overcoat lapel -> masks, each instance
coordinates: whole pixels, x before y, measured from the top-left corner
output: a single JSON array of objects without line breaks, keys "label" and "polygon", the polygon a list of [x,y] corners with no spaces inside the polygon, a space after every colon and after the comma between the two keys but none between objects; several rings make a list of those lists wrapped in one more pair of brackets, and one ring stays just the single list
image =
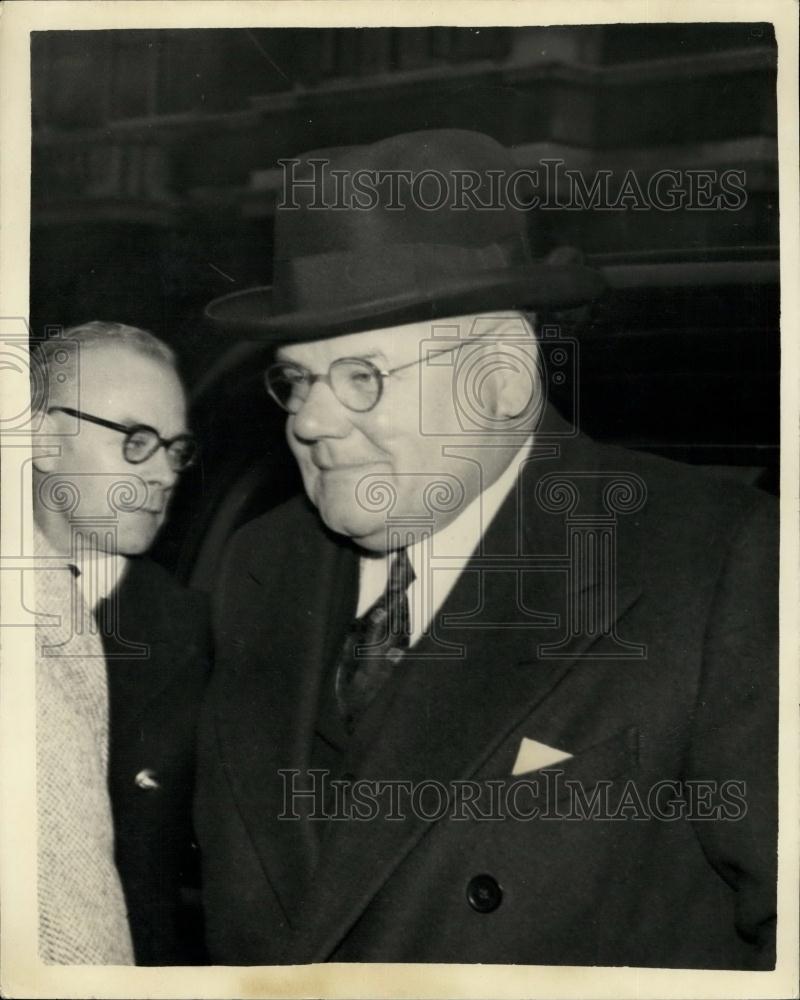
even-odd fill
[{"label": "overcoat lapel", "polygon": [[96,614],[106,658],[113,727],[116,733],[123,733],[130,729],[162,694],[173,678],[175,657],[180,655],[184,640],[181,620],[173,611],[170,603],[154,592],[147,561],[131,559],[119,585],[109,597],[99,602]]},{"label": "overcoat lapel", "polygon": [[[273,553],[255,553],[221,627],[231,630],[232,659],[220,673],[221,685],[217,723],[223,759],[230,761],[228,776],[241,813],[267,877],[277,895],[289,925],[305,888],[305,878],[315,861],[316,835],[313,822],[283,818],[293,811],[302,817],[312,806],[308,799],[290,800],[287,793],[296,779],[299,788],[308,769],[322,674],[336,633],[344,629],[354,611],[358,574],[358,558],[355,551],[326,538],[322,546],[314,545],[313,557],[304,551],[306,540],[298,540],[297,562],[280,582],[281,593],[273,593],[263,584],[259,569]],[[280,621],[270,617],[271,607],[281,607]]]},{"label": "overcoat lapel", "polygon": [[[528,596],[519,571],[478,572],[473,558],[439,613],[439,619],[455,623],[442,634],[465,649],[463,659],[438,658],[435,643],[424,638],[402,665],[403,671],[376,729],[376,738],[366,749],[356,778],[379,781],[394,780],[450,782],[477,776],[496,749],[536,708],[599,637],[583,632],[563,636],[567,607],[579,591],[591,590],[602,584],[598,576],[571,576],[555,558],[550,569],[532,571]],[[325,961],[401,861],[436,824],[407,814],[402,821],[341,822],[332,829],[315,873],[313,890],[298,918],[296,930],[283,958],[287,963]],[[565,547],[564,520],[531,509],[530,499],[539,475],[562,468],[563,458],[531,462],[484,537],[483,555],[489,563],[497,554],[563,555]],[[614,618],[626,611],[639,595],[634,572],[619,580]],[[591,483],[585,509],[598,508],[600,482]],[[561,641],[557,656],[537,656],[540,645]],[[532,627],[519,627],[524,605],[530,607]],[[517,627],[499,625],[510,617],[517,620]],[[483,621],[496,623],[492,628],[471,627]]]}]

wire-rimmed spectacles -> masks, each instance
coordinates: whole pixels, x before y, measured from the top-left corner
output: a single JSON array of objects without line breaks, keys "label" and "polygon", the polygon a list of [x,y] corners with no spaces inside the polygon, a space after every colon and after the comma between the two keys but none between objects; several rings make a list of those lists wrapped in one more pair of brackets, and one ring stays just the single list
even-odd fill
[{"label": "wire-rimmed spectacles", "polygon": [[447,348],[427,352],[426,356],[388,370],[381,370],[367,358],[347,357],[334,360],[325,374],[315,374],[298,364],[288,361],[278,361],[268,367],[264,376],[265,385],[269,394],[282,409],[291,414],[296,414],[308,398],[314,384],[319,381],[327,384],[339,402],[349,410],[361,413],[370,411],[377,405],[383,394],[385,379],[397,372],[421,363],[433,357],[454,351],[472,341],[460,341]]},{"label": "wire-rimmed spectacles", "polygon": [[160,447],[164,447],[172,472],[182,472],[195,462],[199,451],[196,439],[190,434],[182,434],[170,439],[164,439],[152,426],[140,424],[127,425],[101,418],[73,408],[57,406],[49,408],[48,413],[56,411],[62,412],[80,419],[124,434],[123,455],[126,461],[135,465],[143,463],[153,456]]}]

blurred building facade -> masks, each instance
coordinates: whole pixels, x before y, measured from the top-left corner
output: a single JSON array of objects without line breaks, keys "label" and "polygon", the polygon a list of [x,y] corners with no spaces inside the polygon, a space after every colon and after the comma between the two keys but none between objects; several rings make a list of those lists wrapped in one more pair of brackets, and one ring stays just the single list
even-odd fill
[{"label": "blurred building facade", "polygon": [[612,290],[582,326],[580,388],[583,423],[597,435],[700,462],[775,466],[777,459],[779,341],[776,47],[771,25],[742,23],[493,28],[235,29],[38,32],[32,38],[33,149],[31,265],[31,321],[37,337],[47,328],[101,317],[146,326],[178,347],[194,383],[230,343],[201,322],[204,304],[217,295],[269,281],[272,217],[280,176],[278,160],[312,148],[374,141],[399,131],[439,127],[478,128],[513,148],[520,167],[560,163],[557,198],[568,197],[566,174],[577,171],[587,188],[605,170],[615,196],[629,171],[644,184],[656,171],[672,170],[702,190],[707,180],[735,170],[744,193],[731,209],[643,208],[632,193],[621,211],[597,207],[537,214],[540,254],[562,245],[581,248],[590,263],[604,268]]},{"label": "blurred building facade", "polygon": [[556,159],[590,177],[598,170],[611,170],[616,178],[633,169],[641,178],[657,169],[746,171],[747,205],[735,212],[557,212],[551,224],[553,242],[576,244],[600,260],[613,253],[628,261],[658,251],[687,259],[722,257],[728,249],[756,257],[774,254],[778,239],[775,85],[776,52],[769,25],[623,25],[544,28],[294,29],[40,32],[33,35],[33,138],[34,320],[56,323],[84,318],[87,308],[121,305],[166,331],[209,297],[269,277],[269,221],[274,203],[277,160],[311,148],[373,141],[398,131],[438,127],[477,128],[516,148],[520,166]]}]

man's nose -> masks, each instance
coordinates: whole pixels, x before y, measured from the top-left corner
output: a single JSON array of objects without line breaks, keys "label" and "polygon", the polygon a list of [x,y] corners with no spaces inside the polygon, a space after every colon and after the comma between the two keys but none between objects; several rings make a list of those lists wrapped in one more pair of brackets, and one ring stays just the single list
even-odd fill
[{"label": "man's nose", "polygon": [[149,483],[168,490],[175,485],[179,474],[172,469],[166,450],[162,445],[157,450],[141,467],[142,478]]},{"label": "man's nose", "polygon": [[312,385],[309,394],[293,418],[292,433],[296,438],[306,441],[314,441],[323,438],[336,438],[345,437],[351,429],[350,411],[338,400],[329,385],[320,380]]}]

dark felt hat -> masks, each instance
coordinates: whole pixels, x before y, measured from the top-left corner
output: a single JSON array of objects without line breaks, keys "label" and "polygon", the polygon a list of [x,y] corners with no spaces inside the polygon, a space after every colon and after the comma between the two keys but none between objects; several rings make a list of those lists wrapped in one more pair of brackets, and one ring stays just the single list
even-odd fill
[{"label": "dark felt hat", "polygon": [[235,292],[210,302],[205,314],[217,324],[271,340],[303,341],[438,318],[493,310],[572,308],[598,296],[604,284],[599,273],[579,264],[533,259],[530,249],[531,213],[521,202],[521,183],[509,183],[515,176],[524,181],[510,151],[483,133],[450,129],[405,133],[372,144],[318,150],[283,164],[283,186],[276,210],[272,285]]}]

